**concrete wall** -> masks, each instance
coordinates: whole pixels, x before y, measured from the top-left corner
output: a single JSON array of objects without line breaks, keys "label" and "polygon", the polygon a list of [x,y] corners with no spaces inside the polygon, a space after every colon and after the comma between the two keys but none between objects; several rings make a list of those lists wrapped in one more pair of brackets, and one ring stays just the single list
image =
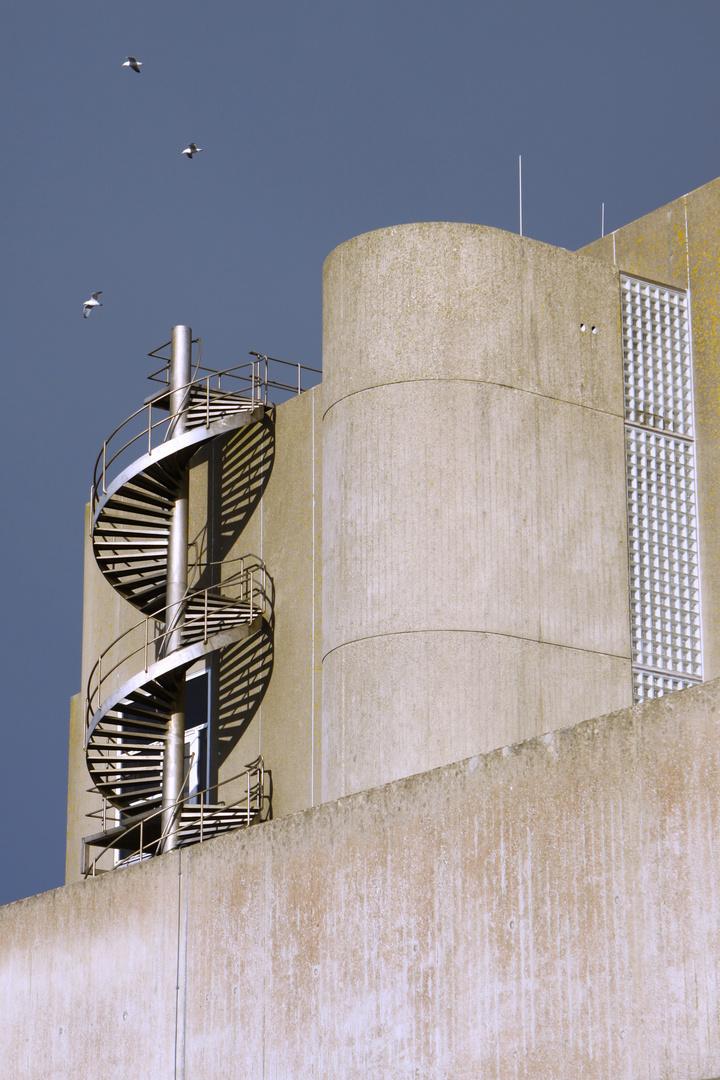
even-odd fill
[{"label": "concrete wall", "polygon": [[707,679],[720,676],[720,179],[708,184],[597,241],[583,250],[633,275],[690,291],[692,325],[699,510],[700,555],[702,589],[704,674]]},{"label": "concrete wall", "polygon": [[[435,224],[389,228],[347,241],[327,258],[324,271],[323,494],[324,580],[323,603],[323,798],[331,799],[533,735],[552,726],[631,703],[621,346],[618,274],[594,260],[478,225]],[[598,326],[597,335],[580,334],[582,321]]]},{"label": "concrete wall", "polygon": [[716,681],[516,746],[400,781],[100,878],[56,890],[0,909],[0,1054],[5,1075],[30,1080],[62,1080],[75,1076],[200,1080],[342,1078],[582,1078],[586,1080],[706,1080],[720,1075],[720,941],[717,916],[720,868],[715,849],[720,809],[720,682]]}]

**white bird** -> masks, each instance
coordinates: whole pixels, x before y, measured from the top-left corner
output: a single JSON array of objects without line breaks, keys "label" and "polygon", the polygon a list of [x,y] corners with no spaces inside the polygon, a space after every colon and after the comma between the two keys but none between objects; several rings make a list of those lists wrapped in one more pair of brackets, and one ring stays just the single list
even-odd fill
[{"label": "white bird", "polygon": [[202,149],[197,147],[194,142],[190,142],[188,146],[181,153],[186,156],[192,160],[193,154],[202,152]]},{"label": "white bird", "polygon": [[138,73],[140,73],[140,69],[143,65],[143,63],[132,56],[128,56],[121,66],[131,68]]},{"label": "white bird", "polygon": [[99,302],[98,298],[102,291],[99,291],[92,294],[90,299],[84,302],[83,309],[84,318],[87,318],[92,309],[99,306],[104,306]]}]

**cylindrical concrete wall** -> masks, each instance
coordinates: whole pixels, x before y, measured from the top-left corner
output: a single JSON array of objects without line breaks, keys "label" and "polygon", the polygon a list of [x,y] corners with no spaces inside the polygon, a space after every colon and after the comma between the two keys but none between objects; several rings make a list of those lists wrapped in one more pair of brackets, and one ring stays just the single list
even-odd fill
[{"label": "cylindrical concrete wall", "polygon": [[330,253],[324,268],[323,573],[323,799],[332,799],[628,705],[631,699],[621,348],[618,273],[597,261],[496,230],[470,225],[435,223],[390,228],[357,237]]}]

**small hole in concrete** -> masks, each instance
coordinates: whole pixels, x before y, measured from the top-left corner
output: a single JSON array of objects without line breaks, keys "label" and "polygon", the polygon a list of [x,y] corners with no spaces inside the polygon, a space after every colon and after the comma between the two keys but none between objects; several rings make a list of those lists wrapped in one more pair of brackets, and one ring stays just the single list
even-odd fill
[{"label": "small hole in concrete", "polygon": [[581,333],[585,333],[586,331],[586,325],[584,322],[580,324],[580,331]]},{"label": "small hole in concrete", "polygon": [[593,334],[597,334],[597,328],[594,324],[591,328],[592,335]]}]

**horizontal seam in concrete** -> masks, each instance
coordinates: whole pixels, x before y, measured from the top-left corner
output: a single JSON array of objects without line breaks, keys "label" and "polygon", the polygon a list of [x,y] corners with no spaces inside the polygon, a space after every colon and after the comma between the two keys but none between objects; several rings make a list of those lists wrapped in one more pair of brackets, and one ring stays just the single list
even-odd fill
[{"label": "horizontal seam in concrete", "polygon": [[323,661],[334,652],[349,645],[364,641],[370,641],[387,637],[396,637],[415,634],[478,634],[488,637],[502,638],[544,645],[555,648],[623,660],[631,661],[631,655],[614,654],[599,650],[568,645],[555,642],[507,633],[501,633],[483,630],[467,630],[426,628],[369,635],[346,641],[323,654]]},{"label": "horizontal seam in concrete", "polygon": [[623,413],[615,413],[555,396],[521,388],[514,385],[480,379],[427,377],[429,378],[402,379],[371,385],[345,395],[339,398],[328,407],[323,414],[323,420],[336,405],[354,396],[374,390],[390,386],[417,383],[437,382],[452,383],[468,383],[475,385],[494,386],[564,404],[623,420]]}]

